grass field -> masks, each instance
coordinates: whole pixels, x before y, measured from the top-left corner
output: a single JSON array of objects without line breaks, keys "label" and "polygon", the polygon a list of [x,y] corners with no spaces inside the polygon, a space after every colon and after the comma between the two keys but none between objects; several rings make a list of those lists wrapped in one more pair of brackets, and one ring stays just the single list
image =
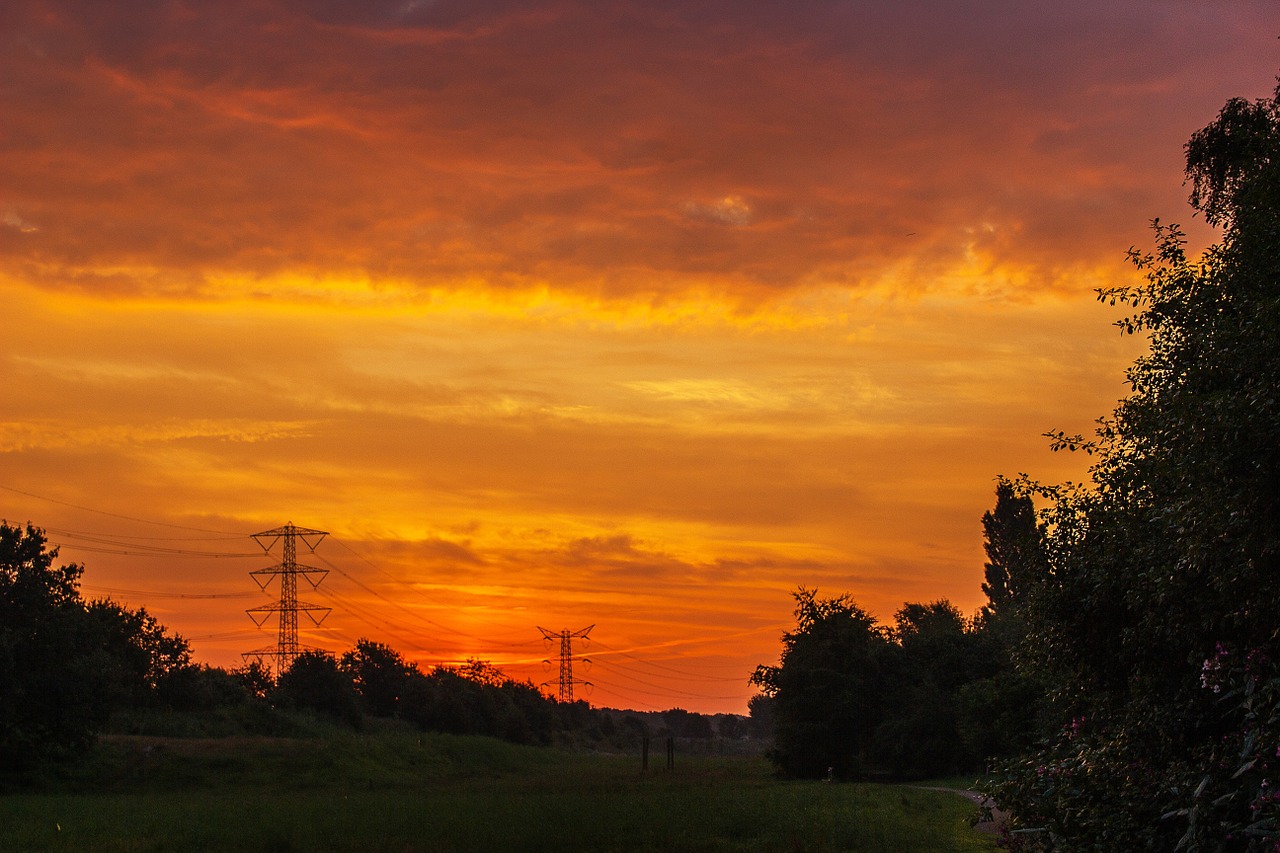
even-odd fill
[{"label": "grass field", "polygon": [[638,757],[583,755],[549,749],[518,747],[486,739],[400,733],[369,735],[334,734],[318,739],[114,740],[101,744],[87,767],[50,785],[54,790],[0,795],[0,851],[389,851],[736,851],[987,851],[993,842],[968,827],[972,806],[959,796],[904,787],[777,781],[760,758],[677,758],[675,769],[640,772]]}]

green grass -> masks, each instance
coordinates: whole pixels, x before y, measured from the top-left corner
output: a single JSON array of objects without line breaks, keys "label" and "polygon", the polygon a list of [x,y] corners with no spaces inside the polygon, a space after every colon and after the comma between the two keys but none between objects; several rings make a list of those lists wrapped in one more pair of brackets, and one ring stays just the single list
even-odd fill
[{"label": "green grass", "polygon": [[58,783],[60,788],[96,789],[0,795],[0,850],[35,851],[436,851],[511,850],[534,851],[895,851],[991,851],[993,844],[968,826],[973,807],[960,796],[901,787],[776,781],[764,761],[743,758],[687,759],[678,756],[675,771],[640,773],[638,757],[576,755],[556,750],[517,747],[486,739],[385,733],[372,736],[336,735],[307,740],[115,741],[102,744],[87,769]]}]

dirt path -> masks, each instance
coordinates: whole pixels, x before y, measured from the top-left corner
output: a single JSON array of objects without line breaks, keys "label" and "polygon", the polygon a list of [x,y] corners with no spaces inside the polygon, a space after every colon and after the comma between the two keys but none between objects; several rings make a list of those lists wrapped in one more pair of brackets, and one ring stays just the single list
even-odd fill
[{"label": "dirt path", "polygon": [[984,795],[976,791],[954,788],[922,786],[912,786],[924,790],[946,792],[965,797],[980,807],[990,806],[990,819],[978,822],[975,827],[979,832],[995,835],[1007,819],[1007,813],[995,808],[994,803]]}]

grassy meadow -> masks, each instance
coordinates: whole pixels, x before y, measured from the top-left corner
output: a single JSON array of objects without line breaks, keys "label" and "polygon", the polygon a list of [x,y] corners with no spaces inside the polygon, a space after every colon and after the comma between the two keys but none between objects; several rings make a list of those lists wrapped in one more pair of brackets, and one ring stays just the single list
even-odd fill
[{"label": "grassy meadow", "polygon": [[388,731],[375,734],[330,733],[317,738],[105,739],[85,764],[59,778],[40,780],[0,795],[0,850],[9,851],[460,851],[492,850],[707,851],[982,851],[994,849],[992,841],[968,826],[974,807],[958,795],[896,786],[778,781],[759,757],[677,757],[674,771],[652,769],[642,774],[638,756],[589,755],[545,748],[515,746],[489,739]]}]

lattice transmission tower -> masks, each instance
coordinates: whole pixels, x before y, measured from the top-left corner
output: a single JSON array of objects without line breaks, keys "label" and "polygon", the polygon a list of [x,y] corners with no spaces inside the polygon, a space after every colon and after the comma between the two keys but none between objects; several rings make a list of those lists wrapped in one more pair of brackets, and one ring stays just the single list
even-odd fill
[{"label": "lattice transmission tower", "polygon": [[297,527],[290,522],[282,527],[250,535],[269,554],[278,542],[284,543],[281,562],[274,566],[249,572],[251,576],[264,592],[275,577],[280,577],[280,593],[278,602],[245,610],[252,620],[261,628],[273,613],[279,616],[277,643],[275,647],[265,647],[241,654],[244,659],[255,658],[259,660],[274,659],[274,674],[278,677],[287,670],[302,651],[312,651],[317,649],[300,645],[298,638],[298,612],[305,612],[317,628],[324,620],[332,608],[300,601],[297,597],[297,578],[302,575],[313,588],[317,588],[329,571],[299,564],[296,559],[296,540],[301,540],[312,553],[328,532]]},{"label": "lattice transmission tower", "polygon": [[[557,699],[561,702],[573,703],[574,699],[574,684],[591,686],[590,682],[575,679],[573,675],[573,663],[572,640],[576,638],[588,639],[589,632],[594,628],[594,624],[578,631],[563,630],[557,633],[541,627],[537,627],[547,641],[559,641],[559,674]],[[583,658],[583,662],[589,664],[590,660]],[[549,686],[550,682],[544,682],[542,686]],[[550,664],[549,660],[543,662]]]}]

